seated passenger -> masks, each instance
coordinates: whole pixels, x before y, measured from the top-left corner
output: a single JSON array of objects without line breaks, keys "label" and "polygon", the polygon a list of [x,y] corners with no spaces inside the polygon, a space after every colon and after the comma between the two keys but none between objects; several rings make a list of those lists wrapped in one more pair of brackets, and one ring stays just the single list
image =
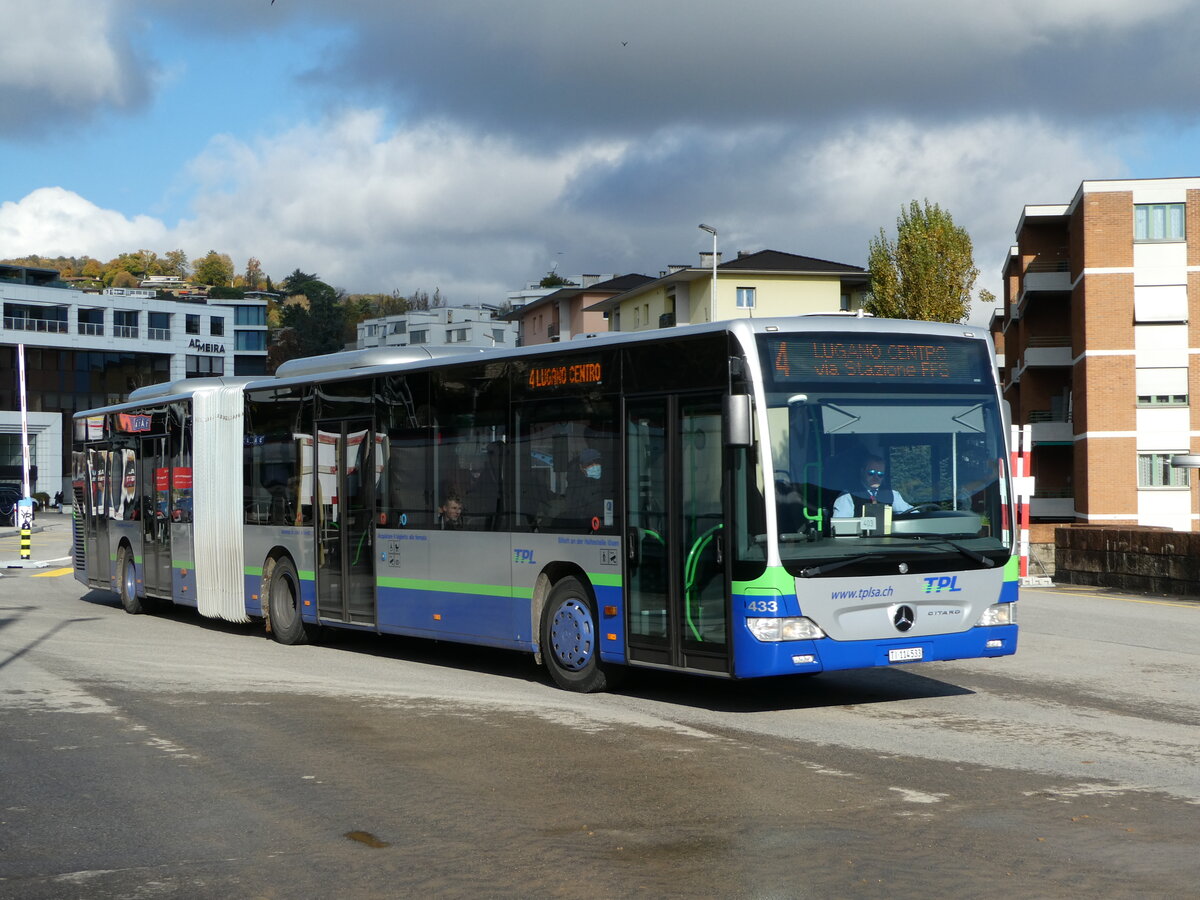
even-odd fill
[{"label": "seated passenger", "polygon": [[464,511],[463,504],[457,493],[449,493],[439,508],[438,515],[439,527],[443,529],[458,530],[464,527],[463,513]]}]

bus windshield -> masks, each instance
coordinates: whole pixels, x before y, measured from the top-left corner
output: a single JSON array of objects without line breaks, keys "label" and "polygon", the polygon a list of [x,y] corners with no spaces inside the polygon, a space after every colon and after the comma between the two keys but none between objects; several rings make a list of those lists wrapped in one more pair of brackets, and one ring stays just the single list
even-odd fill
[{"label": "bus windshield", "polygon": [[[951,347],[950,376],[814,377],[783,377],[777,370],[768,382],[768,443],[773,462],[779,550],[782,562],[799,575],[841,568],[850,575],[857,560],[903,562],[923,568],[992,566],[1008,558],[1012,541],[1002,420],[992,378],[987,377],[986,348],[976,340],[975,347]],[[983,360],[973,360],[968,350],[978,350]]]}]

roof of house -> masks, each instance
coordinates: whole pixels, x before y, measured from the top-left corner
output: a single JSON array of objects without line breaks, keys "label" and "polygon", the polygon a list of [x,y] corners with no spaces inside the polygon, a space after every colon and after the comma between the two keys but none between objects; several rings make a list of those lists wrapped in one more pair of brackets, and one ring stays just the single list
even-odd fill
[{"label": "roof of house", "polygon": [[780,251],[766,249],[751,253],[740,254],[735,258],[718,264],[718,270],[743,270],[836,273],[856,274],[864,273],[865,269],[861,267]]},{"label": "roof of house", "polygon": [[630,273],[590,285],[586,287],[568,286],[536,299],[497,318],[512,320],[522,317],[525,313],[542,305],[576,297],[583,294],[594,294],[598,293],[613,295],[626,292],[654,280],[648,276],[635,273]]},{"label": "roof of house", "polygon": [[[739,253],[737,257],[717,265],[718,272],[750,272],[764,274],[781,273],[844,276],[855,282],[865,282],[868,277],[867,270],[861,267],[774,250],[765,249],[751,253]],[[633,286],[620,293],[587,307],[587,311],[607,311],[617,308],[624,299],[641,292],[642,288],[675,282],[694,281],[711,276],[711,267],[681,267],[659,277]]]}]

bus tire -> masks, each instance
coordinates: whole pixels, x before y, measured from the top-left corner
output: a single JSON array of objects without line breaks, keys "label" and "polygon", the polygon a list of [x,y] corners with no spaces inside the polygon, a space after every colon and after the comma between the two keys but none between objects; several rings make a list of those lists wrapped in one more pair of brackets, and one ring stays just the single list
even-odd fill
[{"label": "bus tire", "polygon": [[277,560],[272,568],[268,588],[268,611],[272,636],[278,642],[287,645],[306,644],[310,639],[310,630],[302,620],[299,579],[294,564],[287,557]]},{"label": "bus tire", "polygon": [[122,545],[118,551],[118,591],[122,606],[128,614],[141,614],[147,611],[143,601],[137,596],[137,574],[135,561],[132,552],[129,547]]},{"label": "bus tire", "polygon": [[541,634],[542,656],[552,678],[559,687],[571,691],[586,693],[605,690],[609,684],[607,673],[600,663],[599,630],[591,593],[577,577],[565,577],[557,582],[551,590],[543,612]]}]

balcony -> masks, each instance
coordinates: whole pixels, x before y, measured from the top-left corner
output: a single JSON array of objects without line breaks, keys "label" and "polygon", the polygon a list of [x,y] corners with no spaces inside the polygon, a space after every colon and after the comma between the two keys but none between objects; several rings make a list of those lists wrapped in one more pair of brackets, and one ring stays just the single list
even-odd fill
[{"label": "balcony", "polygon": [[1071,344],[1071,339],[1069,335],[1049,335],[1030,338],[1023,354],[1023,368],[1040,367],[1070,367],[1073,363],[1073,356]]},{"label": "balcony", "polygon": [[171,334],[170,329],[162,328],[148,327],[148,339],[151,340],[167,341],[171,339]]},{"label": "balcony", "polygon": [[560,327],[558,323],[550,323],[547,327],[547,337],[552,342],[557,342],[560,338]]},{"label": "balcony", "polygon": [[45,333],[66,333],[68,329],[67,322],[63,320],[20,317],[6,317],[2,318],[4,328],[9,330],[38,332]]},{"label": "balcony", "polygon": [[1070,520],[1075,517],[1075,503],[1073,490],[1069,488],[1053,489],[1041,489],[1035,488],[1035,493],[1030,502],[1030,518]]},{"label": "balcony", "polygon": [[137,325],[114,325],[113,330],[114,337],[137,339],[139,335],[139,330]]},{"label": "balcony", "polygon": [[78,334],[92,336],[104,336],[104,326],[103,322],[92,322],[80,321],[77,325]]},{"label": "balcony", "polygon": [[1028,265],[1022,283],[1022,291],[1027,294],[1037,292],[1069,292],[1071,288],[1070,263],[1068,259],[1052,259],[1044,260],[1037,258]]},{"label": "balcony", "polygon": [[1033,410],[1028,417],[1028,421],[1031,426],[1031,436],[1034,444],[1073,444],[1074,433],[1072,424],[1064,415],[1047,410]]}]

